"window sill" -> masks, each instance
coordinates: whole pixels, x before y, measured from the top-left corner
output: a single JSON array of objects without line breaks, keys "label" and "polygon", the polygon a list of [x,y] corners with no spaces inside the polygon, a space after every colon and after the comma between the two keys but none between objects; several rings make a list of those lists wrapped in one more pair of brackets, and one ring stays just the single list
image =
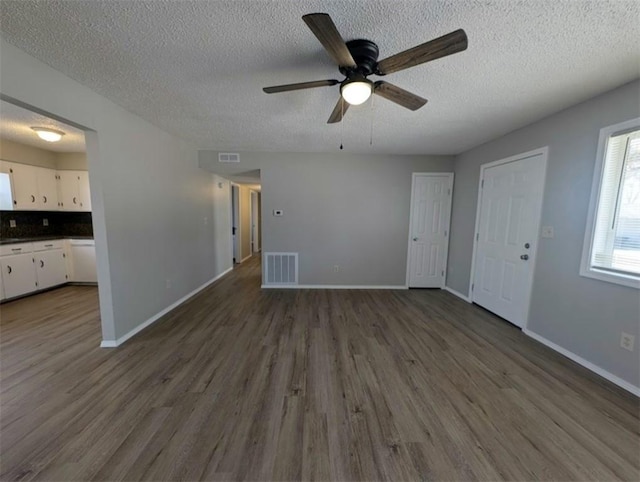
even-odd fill
[{"label": "window sill", "polygon": [[611,283],[625,286],[637,289],[640,289],[640,276],[627,275],[619,273],[614,273],[607,271],[594,268],[581,268],[580,273],[581,276]]}]

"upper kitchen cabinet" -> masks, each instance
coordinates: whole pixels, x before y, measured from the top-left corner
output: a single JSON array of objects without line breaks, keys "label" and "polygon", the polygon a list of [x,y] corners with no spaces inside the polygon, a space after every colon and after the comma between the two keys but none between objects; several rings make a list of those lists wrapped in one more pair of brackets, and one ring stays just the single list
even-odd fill
[{"label": "upper kitchen cabinet", "polygon": [[58,198],[60,205],[59,209],[65,211],[91,211],[91,206],[88,171],[81,171],[69,170],[67,171],[58,171]]},{"label": "upper kitchen cabinet", "polygon": [[41,210],[51,211],[59,209],[57,182],[57,175],[56,170],[37,167],[36,170],[38,196]]},{"label": "upper kitchen cabinet", "polygon": [[13,195],[13,210],[41,210],[41,205],[38,190],[38,168],[29,165],[16,163],[8,163]]}]

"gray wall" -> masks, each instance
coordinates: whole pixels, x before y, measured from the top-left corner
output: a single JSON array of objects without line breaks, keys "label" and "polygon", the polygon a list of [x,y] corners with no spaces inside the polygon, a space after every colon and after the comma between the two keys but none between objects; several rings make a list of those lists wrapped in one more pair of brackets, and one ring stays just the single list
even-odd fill
[{"label": "gray wall", "polygon": [[103,339],[112,342],[139,326],[174,302],[231,266],[230,237],[230,222],[221,219],[229,208],[229,197],[223,193],[212,188],[215,179],[212,174],[199,168],[196,147],[159,129],[0,39],[0,88],[2,94],[61,118],[66,122],[89,128],[86,137],[98,271]]},{"label": "gray wall", "polygon": [[[349,285],[405,285],[411,185],[411,172],[451,172],[453,158],[449,156],[412,156],[329,154],[240,153],[241,166],[220,166],[217,160],[217,152],[200,151],[200,164],[210,169],[235,173],[260,168],[262,191],[262,228],[264,252],[299,252],[299,283],[304,284]],[[275,218],[272,214],[273,209],[283,209],[284,216]],[[332,271],[335,264],[340,266],[340,272]]]},{"label": "gray wall", "polygon": [[600,128],[640,116],[640,82],[636,81],[578,105],[459,155],[455,161],[455,177],[447,286],[468,295],[480,165],[545,146],[550,146],[541,225],[554,226],[554,239],[540,239],[536,262],[530,314],[527,328],[636,386],[640,386],[640,346],[631,352],[619,348],[621,331],[632,334],[640,341],[640,293],[636,289],[578,276]]}]

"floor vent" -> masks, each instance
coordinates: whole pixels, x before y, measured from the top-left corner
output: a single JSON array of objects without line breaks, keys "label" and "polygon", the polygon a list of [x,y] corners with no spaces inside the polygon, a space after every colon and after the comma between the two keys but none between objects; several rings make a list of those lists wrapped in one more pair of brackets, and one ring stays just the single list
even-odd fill
[{"label": "floor vent", "polygon": [[218,154],[219,162],[224,163],[238,163],[240,162],[239,155],[238,153],[220,153]]},{"label": "floor vent", "polygon": [[264,253],[265,279],[265,285],[274,286],[283,285],[298,285],[298,253],[272,253]]}]

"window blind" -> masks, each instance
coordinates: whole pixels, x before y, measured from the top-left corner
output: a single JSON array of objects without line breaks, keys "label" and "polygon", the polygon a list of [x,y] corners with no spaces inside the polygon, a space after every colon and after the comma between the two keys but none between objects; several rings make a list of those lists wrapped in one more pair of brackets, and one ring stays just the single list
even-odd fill
[{"label": "window blind", "polygon": [[629,274],[635,276],[640,274],[640,130],[614,134],[608,139],[600,189],[591,257],[591,266],[595,268]]}]

